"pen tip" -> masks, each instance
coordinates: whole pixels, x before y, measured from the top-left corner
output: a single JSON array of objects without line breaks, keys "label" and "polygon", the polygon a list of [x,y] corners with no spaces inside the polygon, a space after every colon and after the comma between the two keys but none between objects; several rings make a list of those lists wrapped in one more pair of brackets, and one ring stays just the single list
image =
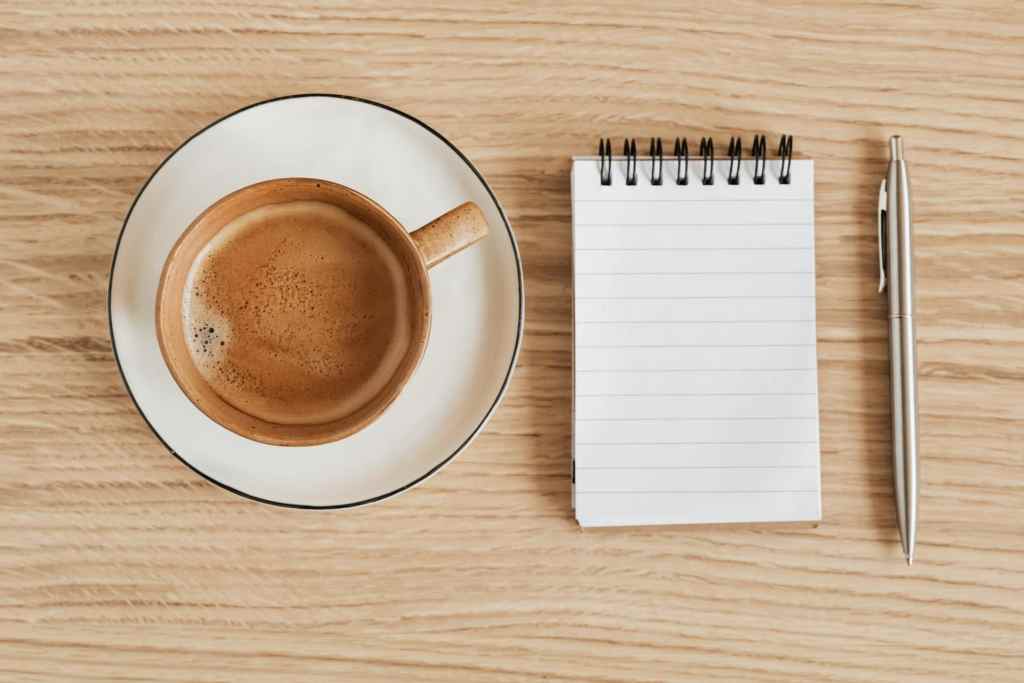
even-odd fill
[{"label": "pen tip", "polygon": [[912,566],[913,562],[913,556],[909,554],[906,558],[907,564],[908,566]]}]

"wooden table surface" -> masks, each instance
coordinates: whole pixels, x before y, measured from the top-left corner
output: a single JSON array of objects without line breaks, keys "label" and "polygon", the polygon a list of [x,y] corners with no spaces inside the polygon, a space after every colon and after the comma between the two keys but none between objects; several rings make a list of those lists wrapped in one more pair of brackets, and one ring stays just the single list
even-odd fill
[{"label": "wooden table surface", "polygon": [[[0,292],[0,681],[133,680],[170,681],[679,681],[1021,681],[1024,648],[1024,6],[1010,2],[916,3],[607,3],[462,5],[220,2],[0,2]],[[242,500],[200,479],[167,454],[133,408],[117,373],[108,338],[105,299],[110,253],[133,195],[163,157],[209,120],[263,98],[308,91],[354,94],[394,105],[430,123],[477,163],[502,201],[519,239],[527,280],[527,323],[523,351],[508,396],[482,436],[444,471],[408,494],[371,508],[322,513],[273,508]],[[721,527],[580,531],[570,512],[570,155],[592,153],[599,137],[714,136],[756,132],[794,134],[797,155],[817,160],[817,273],[824,519],[820,527]],[[874,214],[889,134],[904,134],[915,188],[923,470],[918,559],[909,570],[900,555],[891,494],[885,304],[877,292]]]}]

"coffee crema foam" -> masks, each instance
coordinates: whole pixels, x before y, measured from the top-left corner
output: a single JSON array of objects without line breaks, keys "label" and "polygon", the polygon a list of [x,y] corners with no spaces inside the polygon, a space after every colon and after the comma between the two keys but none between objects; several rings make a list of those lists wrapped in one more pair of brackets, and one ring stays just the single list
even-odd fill
[{"label": "coffee crema foam", "polygon": [[248,414],[276,424],[319,424],[344,417],[370,402],[390,382],[411,345],[410,282],[396,254],[373,228],[336,206],[319,201],[294,201],[257,208],[228,223],[201,251],[189,270],[182,306],[183,330],[196,368],[212,389],[231,405]]}]

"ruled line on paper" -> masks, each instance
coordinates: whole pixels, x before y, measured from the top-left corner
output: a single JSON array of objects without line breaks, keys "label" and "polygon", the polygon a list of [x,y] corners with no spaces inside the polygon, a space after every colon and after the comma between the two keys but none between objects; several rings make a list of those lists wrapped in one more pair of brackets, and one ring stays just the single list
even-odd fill
[{"label": "ruled line on paper", "polygon": [[[702,204],[709,203],[753,203],[776,202],[795,202],[806,203],[808,198],[800,197],[793,198],[785,197],[773,197],[769,199],[753,198],[707,199],[644,199],[643,204],[654,203],[670,203],[691,204],[698,203]],[[602,199],[574,199],[573,204],[586,203],[609,203],[613,202],[624,203],[627,201],[619,198],[611,199],[604,198]]]},{"label": "ruled line on paper", "polygon": [[668,372],[770,372],[787,372],[816,370],[816,366],[810,366],[806,367],[784,368],[680,368],[648,369],[621,369],[609,368],[587,369],[576,369],[576,373],[609,372],[661,373]]},{"label": "ruled line on paper", "polygon": [[802,275],[814,275],[814,270],[780,271],[739,271],[735,270],[715,271],[677,271],[649,272],[588,272],[576,271],[575,276],[581,276],[592,277],[613,275],[622,276],[669,277],[703,279],[708,277],[729,278],[736,275],[751,276],[779,276]]},{"label": "ruled line on paper", "polygon": [[666,324],[675,325],[690,324],[694,325],[713,324],[754,324],[815,322],[815,318],[773,319],[757,318],[759,319],[718,319],[696,320],[592,320],[576,322],[576,326],[589,325],[630,324]]},{"label": "ruled line on paper", "polygon": [[816,465],[781,465],[747,466],[743,465],[735,466],[643,466],[637,467],[633,466],[629,467],[621,466],[589,466],[577,465],[577,470],[666,470],[717,470],[740,469],[746,470],[755,469],[775,470],[780,469],[816,469]]},{"label": "ruled line on paper", "polygon": [[674,247],[670,248],[656,247],[633,247],[627,248],[605,247],[576,247],[575,252],[610,252],[614,253],[629,252],[691,252],[714,251],[756,251],[760,252],[767,251],[813,251],[813,247]]},{"label": "ruled line on paper", "polygon": [[630,495],[641,494],[645,495],[650,494],[673,494],[696,493],[716,493],[739,494],[755,493],[760,494],[767,493],[771,494],[788,493],[817,493],[817,489],[794,489],[776,490],[756,489],[738,490],[716,489],[667,490],[598,490],[578,489],[576,493],[597,494],[607,495],[610,494],[626,494]]},{"label": "ruled line on paper", "polygon": [[[629,225],[627,229],[632,230],[640,228],[653,227],[661,228],[666,227],[675,228],[681,230],[711,230],[735,228],[754,230],[767,229],[785,229],[808,228],[813,227],[813,223],[801,222],[781,222],[777,223],[722,223],[695,225],[691,224],[667,223],[634,223]],[[600,223],[578,222],[574,225],[578,228],[597,227],[618,227],[617,223]]]},{"label": "ruled line on paper", "polygon": [[798,271],[581,271],[576,275],[605,275],[628,276],[664,276],[685,275],[689,276],[710,275],[714,276],[721,275],[813,275],[815,271],[805,270]]},{"label": "ruled line on paper", "polygon": [[746,299],[753,300],[794,299],[806,300],[815,298],[814,296],[800,295],[773,295],[759,296],[733,295],[731,296],[612,296],[578,296],[574,298],[578,301],[593,300],[625,300],[640,301],[644,300],[659,301],[665,300],[670,301],[699,300],[742,300]]},{"label": "ruled line on paper", "polygon": [[680,349],[709,348],[798,348],[816,346],[813,342],[803,344],[691,344],[620,344],[598,345],[577,344],[576,349],[628,349],[632,348],[665,349],[671,349],[676,348]]},{"label": "ruled line on paper", "polygon": [[759,318],[755,319],[712,319],[690,320],[598,320],[577,322],[576,325],[625,324],[663,324],[672,325],[691,324],[695,325],[712,324],[740,324],[755,325],[777,323],[795,323],[814,322],[814,319],[806,318],[769,319]]},{"label": "ruled line on paper", "polygon": [[786,416],[744,416],[740,417],[732,416],[701,416],[697,417],[683,416],[661,417],[616,417],[576,418],[576,422],[669,422],[692,421],[776,421],[817,420],[819,416]]},{"label": "ruled line on paper", "polygon": [[616,441],[612,442],[608,441],[578,441],[574,444],[581,445],[746,445],[757,444],[762,445],[768,443],[778,444],[783,443],[801,444],[812,443],[817,443],[817,440],[807,440],[805,441]]},{"label": "ruled line on paper", "polygon": [[711,397],[718,396],[741,397],[762,397],[785,396],[816,396],[816,392],[733,392],[711,393],[589,393],[582,393],[576,392],[576,398],[605,398],[628,397],[659,398],[686,397]]},{"label": "ruled line on paper", "polygon": [[[672,222],[662,223],[626,224],[618,222],[611,222],[607,223],[584,223],[582,227],[621,227],[624,229],[632,229],[638,227],[668,227],[679,228],[680,230],[705,228],[710,229],[721,227],[731,228],[732,227],[737,227],[733,224],[725,223],[720,224],[712,223],[690,224],[680,224]],[[792,227],[792,223],[779,222],[779,223],[760,224],[759,228]]]}]

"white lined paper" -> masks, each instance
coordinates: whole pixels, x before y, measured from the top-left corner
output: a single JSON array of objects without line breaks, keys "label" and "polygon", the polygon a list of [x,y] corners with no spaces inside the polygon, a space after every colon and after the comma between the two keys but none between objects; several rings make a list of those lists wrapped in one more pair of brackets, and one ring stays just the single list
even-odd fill
[{"label": "white lined paper", "polygon": [[765,185],[752,184],[752,162],[742,163],[740,185],[726,184],[728,161],[715,162],[715,185],[701,185],[698,165],[691,163],[689,185],[674,184],[674,161],[665,159],[663,186],[652,186],[641,159],[638,185],[626,186],[622,161],[614,161],[611,186],[601,186],[597,159],[580,157],[573,165],[574,345],[574,505],[582,526],[820,520],[820,467],[815,317],[813,161],[793,161],[790,185],[777,183],[777,167],[770,161]]}]

